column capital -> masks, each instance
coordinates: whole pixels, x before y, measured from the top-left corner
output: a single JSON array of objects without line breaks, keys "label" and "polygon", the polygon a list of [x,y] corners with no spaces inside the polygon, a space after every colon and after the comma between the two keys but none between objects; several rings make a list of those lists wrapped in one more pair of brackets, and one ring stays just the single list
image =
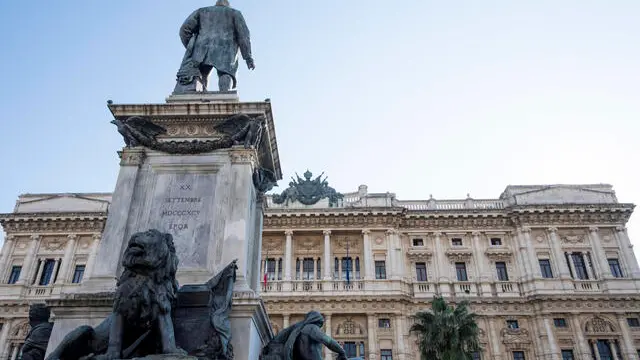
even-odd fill
[{"label": "column capital", "polygon": [[550,234],[554,234],[557,233],[558,229],[559,228],[555,227],[551,226],[552,227],[548,227],[547,230]]},{"label": "column capital", "polygon": [[16,235],[7,235],[5,239],[6,242],[13,241],[14,241],[16,237],[14,236]]},{"label": "column capital", "polygon": [[98,234],[94,234],[93,233],[92,238],[94,241],[99,241],[101,239],[102,235],[103,234],[96,233]]},{"label": "column capital", "polygon": [[42,236],[38,234],[33,234],[35,235],[31,235],[30,238],[33,241],[39,241],[42,237]]},{"label": "column capital", "polygon": [[481,234],[481,232],[479,231],[472,231],[471,234],[473,237],[479,237]]},{"label": "column capital", "polygon": [[623,225],[619,225],[615,227],[615,230],[618,232],[626,232],[627,230],[627,228]]},{"label": "column capital", "polygon": [[284,231],[285,235],[289,236],[293,235],[293,230],[291,229],[287,229]]},{"label": "column capital", "polygon": [[326,235],[331,235],[331,231],[332,232],[330,229],[326,229],[324,230],[323,231],[323,235],[328,236]]},{"label": "column capital", "polygon": [[531,228],[528,226],[522,226],[520,230],[523,233],[529,233],[531,232]]},{"label": "column capital", "polygon": [[69,234],[67,237],[68,240],[76,240],[78,236],[75,234]]},{"label": "column capital", "polygon": [[589,226],[589,232],[593,233],[597,233],[599,230],[600,229],[596,226]]},{"label": "column capital", "polygon": [[443,232],[437,231],[438,232],[434,232],[433,235],[437,237],[440,237],[444,235]]},{"label": "column capital", "polygon": [[394,235],[398,234],[398,230],[394,228],[390,228],[392,229],[387,229],[386,234],[389,235]]},{"label": "column capital", "polygon": [[372,232],[368,229],[363,229],[362,232],[363,235],[367,235],[371,233]]}]

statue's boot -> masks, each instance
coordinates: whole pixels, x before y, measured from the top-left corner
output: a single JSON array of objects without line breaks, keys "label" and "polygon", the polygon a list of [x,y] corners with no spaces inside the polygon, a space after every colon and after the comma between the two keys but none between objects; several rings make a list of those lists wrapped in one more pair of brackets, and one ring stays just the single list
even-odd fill
[{"label": "statue's boot", "polygon": [[219,87],[219,91],[229,91],[231,88],[232,78],[230,75],[226,74],[219,74],[218,83]]}]

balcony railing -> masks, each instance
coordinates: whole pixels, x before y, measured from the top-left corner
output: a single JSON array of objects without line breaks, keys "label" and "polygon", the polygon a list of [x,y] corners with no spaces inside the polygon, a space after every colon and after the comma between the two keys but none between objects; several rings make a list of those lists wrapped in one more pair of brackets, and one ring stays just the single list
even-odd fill
[{"label": "balcony railing", "polygon": [[599,282],[598,280],[578,280],[574,279],[574,287],[577,292],[601,292]]}]

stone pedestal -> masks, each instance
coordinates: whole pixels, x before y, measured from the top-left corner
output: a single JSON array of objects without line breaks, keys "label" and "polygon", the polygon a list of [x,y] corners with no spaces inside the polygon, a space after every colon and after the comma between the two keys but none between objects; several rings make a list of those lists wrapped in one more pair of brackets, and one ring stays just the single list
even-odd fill
[{"label": "stone pedestal", "polygon": [[177,278],[180,285],[205,283],[235,258],[238,266],[232,313],[233,343],[238,360],[255,359],[263,344],[271,338],[271,331],[265,310],[259,295],[260,260],[263,206],[261,196],[254,186],[253,175],[257,168],[269,169],[280,180],[281,174],[270,102],[240,102],[234,92],[221,93],[206,93],[169,96],[166,104],[135,104],[127,105],[109,104],[109,108],[115,118],[121,120],[134,116],[140,116],[166,129],[167,133],[157,137],[158,142],[214,141],[222,136],[214,127],[234,114],[243,113],[252,116],[263,115],[266,120],[260,145],[257,149],[237,145],[204,153],[174,154],[152,150],[144,146],[125,148],[120,152],[120,170],[102,237],[97,252],[95,264],[80,287],[71,294],[62,294],[62,300],[51,304],[56,320],[48,351],[52,351],[66,333],[79,325],[94,325],[110,313],[111,304],[92,299],[113,295],[116,285],[116,279],[122,271],[121,261],[129,238],[135,233],[153,228],[172,234],[179,259]]}]

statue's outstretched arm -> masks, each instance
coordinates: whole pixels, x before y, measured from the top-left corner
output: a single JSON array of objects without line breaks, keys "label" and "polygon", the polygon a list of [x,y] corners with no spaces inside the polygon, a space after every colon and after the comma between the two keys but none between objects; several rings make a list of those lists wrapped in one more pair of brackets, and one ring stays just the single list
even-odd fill
[{"label": "statue's outstretched arm", "polygon": [[196,10],[187,18],[181,27],[179,33],[180,39],[186,49],[192,36],[197,33],[199,25],[199,10]]}]

